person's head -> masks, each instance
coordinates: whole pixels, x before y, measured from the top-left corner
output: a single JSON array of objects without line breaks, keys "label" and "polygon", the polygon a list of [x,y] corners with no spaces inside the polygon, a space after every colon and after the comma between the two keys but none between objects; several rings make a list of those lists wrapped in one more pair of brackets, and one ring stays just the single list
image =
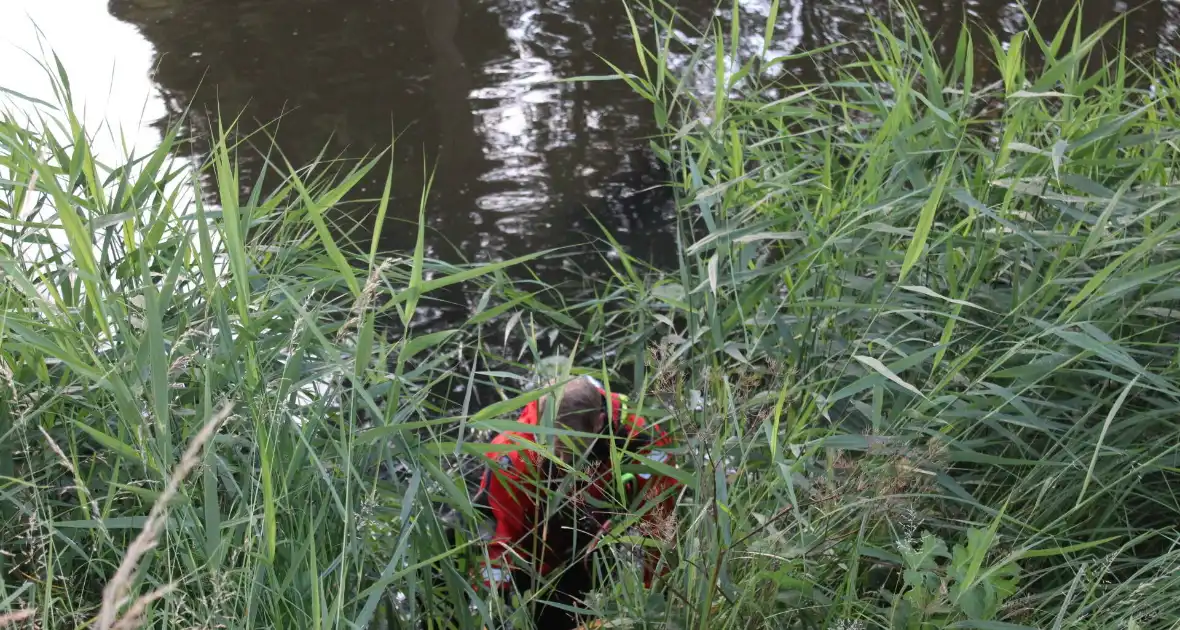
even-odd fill
[{"label": "person's head", "polygon": [[[596,434],[602,431],[607,420],[603,395],[589,379],[579,378],[569,382],[558,392],[543,397],[540,401],[539,410],[543,418],[553,404],[557,406],[554,418],[555,426],[582,433]],[[571,463],[575,458],[583,454],[592,442],[589,438],[578,436],[559,436],[555,449],[558,456],[567,463]]]}]

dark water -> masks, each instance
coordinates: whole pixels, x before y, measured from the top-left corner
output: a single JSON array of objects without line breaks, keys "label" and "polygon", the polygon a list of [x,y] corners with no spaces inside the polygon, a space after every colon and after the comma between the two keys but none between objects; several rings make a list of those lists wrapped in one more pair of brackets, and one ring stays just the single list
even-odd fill
[{"label": "dark water", "polygon": [[[633,70],[636,55],[620,0],[109,0],[0,0],[8,18],[26,9],[46,29],[50,46],[78,48],[65,62],[74,74],[82,73],[121,119],[134,119],[135,105],[110,105],[110,96],[101,92],[110,61],[150,81],[144,125],[157,128],[180,120],[191,151],[202,152],[217,115],[239,118],[239,130],[247,134],[269,124],[287,160],[299,166],[321,159],[357,159],[387,146],[394,135],[395,199],[380,244],[389,251],[411,248],[425,165],[438,167],[428,206],[431,255],[452,260],[486,260],[553,247],[577,246],[599,234],[594,218],[606,224],[631,254],[663,266],[673,258],[666,197],[651,193],[631,194],[661,177],[645,148],[653,128],[650,105],[617,82],[556,83],[556,79],[609,73],[600,56]],[[843,41],[867,41],[870,15],[889,20],[889,4],[883,1],[783,0],[769,57]],[[1168,53],[1178,39],[1180,0],[1150,0],[1139,5],[1107,0],[1087,3],[1084,22],[1092,28],[1129,10],[1127,32],[1134,51]],[[1006,35],[1025,26],[1018,4],[999,0],[918,0],[922,18],[943,48],[952,49],[963,16]],[[384,164],[336,211],[343,230],[355,228],[354,237],[365,241],[385,174]],[[770,0],[740,1],[746,54],[759,54]],[[1068,0],[1045,0],[1029,6],[1041,28],[1054,30],[1075,3]],[[251,189],[264,169],[265,136],[241,152],[244,188]],[[601,270],[599,255],[584,249],[582,256],[540,265],[540,272],[555,280],[574,265]],[[690,24],[703,25],[715,14],[711,0],[673,0]],[[806,81],[822,75],[825,66],[801,62],[787,70]],[[89,41],[83,46],[54,31],[72,26]]]}]

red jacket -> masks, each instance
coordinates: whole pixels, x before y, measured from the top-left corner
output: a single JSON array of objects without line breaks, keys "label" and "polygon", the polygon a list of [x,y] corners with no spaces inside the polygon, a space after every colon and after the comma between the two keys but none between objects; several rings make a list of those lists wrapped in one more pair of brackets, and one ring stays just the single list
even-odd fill
[{"label": "red jacket", "polygon": [[[532,449],[522,448],[486,453],[490,464],[481,481],[479,494],[484,497],[495,521],[495,532],[488,550],[490,565],[481,567],[484,586],[506,587],[510,582],[511,564],[518,557],[532,563],[544,575],[570,558],[562,543],[552,543],[556,539],[569,540],[574,534],[564,527],[552,523],[545,528],[544,484],[539,484],[541,467],[547,460]],[[621,396],[612,394],[612,411],[607,422],[614,422],[614,434],[617,448],[670,466],[674,464],[674,457],[658,449],[669,445],[668,435],[657,426],[647,426],[644,420],[634,415],[623,416]],[[614,483],[608,462],[602,462],[590,474],[592,481],[567,494],[563,500],[580,504],[600,531],[594,532],[581,531],[576,534],[583,542],[610,529],[612,519],[622,507],[616,505],[604,505],[603,500]],[[646,497],[636,510],[643,512],[641,521],[657,531],[667,527],[675,504],[674,492],[667,492],[657,505],[650,502],[676,484],[672,477],[646,473],[637,474],[637,488],[633,495]],[[497,435],[492,441],[493,445],[518,446],[523,442],[536,442],[534,433],[509,431]],[[534,401],[525,407],[518,419],[518,423],[537,426],[538,422],[538,403]],[[659,553],[648,550],[645,564],[645,583],[650,586]]]}]

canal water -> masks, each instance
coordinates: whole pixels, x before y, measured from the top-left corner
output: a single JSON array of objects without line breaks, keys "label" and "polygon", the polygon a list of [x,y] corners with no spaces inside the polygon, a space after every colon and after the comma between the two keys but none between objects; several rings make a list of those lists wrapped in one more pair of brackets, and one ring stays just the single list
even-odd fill
[{"label": "canal water", "polygon": [[[607,226],[630,254],[662,266],[672,261],[668,198],[647,188],[661,177],[646,147],[654,130],[650,106],[620,82],[557,82],[568,77],[609,74],[604,58],[628,69],[635,67],[635,50],[621,0],[0,0],[0,87],[43,98],[49,94],[43,72],[36,64],[42,44],[59,54],[91,124],[108,123],[99,133],[100,151],[150,150],[167,124],[180,122],[188,151],[205,152],[218,115],[236,119],[244,136],[267,126],[288,161],[297,166],[325,160],[356,160],[387,147],[394,137],[395,198],[380,244],[390,252],[412,247],[425,167],[437,167],[428,205],[430,254],[451,261],[480,261],[557,247],[568,251],[537,266],[553,280],[573,269],[601,270],[601,252],[581,245],[599,236],[598,221]],[[771,0],[738,0],[745,54],[774,56],[845,42],[831,53],[837,57],[869,39],[870,15],[889,21],[891,5],[883,0],[781,0],[774,42],[761,41]],[[1180,0],[1090,0],[1082,13],[1090,28],[1127,12],[1127,35],[1134,51],[1171,55],[1180,29]],[[917,0],[920,14],[941,48],[952,49],[963,17],[1006,36],[1026,26],[1019,3],[1000,0]],[[365,241],[386,170],[380,166],[336,211],[340,227]],[[731,1],[671,0],[686,20],[682,35],[718,16],[727,24]],[[266,168],[267,136],[255,133],[240,151],[244,189],[252,188]],[[1074,5],[1073,0],[1044,0],[1026,6],[1042,29],[1055,29]],[[823,62],[800,61],[784,70],[810,81],[825,72]]]}]

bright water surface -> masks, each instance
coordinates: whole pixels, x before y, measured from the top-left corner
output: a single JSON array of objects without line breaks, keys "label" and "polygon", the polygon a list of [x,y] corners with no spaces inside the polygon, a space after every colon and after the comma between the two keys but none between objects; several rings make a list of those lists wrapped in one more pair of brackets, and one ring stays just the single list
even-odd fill
[{"label": "bright water surface", "polygon": [[[632,254],[666,265],[672,255],[665,200],[650,194],[627,196],[653,178],[644,138],[653,132],[650,106],[618,82],[557,83],[556,79],[610,73],[600,56],[631,69],[636,55],[621,0],[0,0],[0,87],[48,98],[47,80],[37,64],[39,26],[46,44],[60,55],[91,124],[110,123],[99,136],[99,149],[109,155],[133,144],[141,154],[159,141],[159,131],[168,121],[182,120],[189,145],[201,153],[219,107],[224,117],[239,116],[243,133],[271,124],[287,160],[301,166],[318,158],[359,158],[385,147],[397,133],[395,201],[381,243],[390,251],[412,247],[424,167],[437,161],[438,170],[428,207],[431,255],[453,260],[480,260],[581,243],[597,232],[592,216],[604,222]],[[783,0],[769,57],[844,41],[866,42],[870,15],[889,20],[885,1]],[[1153,0],[1131,5],[1118,0],[1090,1],[1084,15],[1091,28],[1130,9],[1128,35],[1135,50],[1169,54],[1178,39],[1180,0]],[[944,50],[953,47],[962,15],[1007,35],[1026,26],[1018,3],[1001,0],[917,0],[922,16]],[[374,213],[366,198],[380,193],[386,170],[382,165],[340,209],[339,221],[361,225],[360,238]],[[747,55],[760,54],[770,0],[739,0]],[[1041,28],[1055,30],[1074,0],[1045,0],[1029,5]],[[244,187],[251,188],[262,169],[263,136],[242,154]],[[714,0],[671,0],[691,22],[704,26],[713,14]],[[809,81],[823,73],[823,63],[797,62],[787,70]],[[598,255],[588,251],[573,261],[594,270]],[[540,271],[554,277],[564,264],[550,260]]]}]

